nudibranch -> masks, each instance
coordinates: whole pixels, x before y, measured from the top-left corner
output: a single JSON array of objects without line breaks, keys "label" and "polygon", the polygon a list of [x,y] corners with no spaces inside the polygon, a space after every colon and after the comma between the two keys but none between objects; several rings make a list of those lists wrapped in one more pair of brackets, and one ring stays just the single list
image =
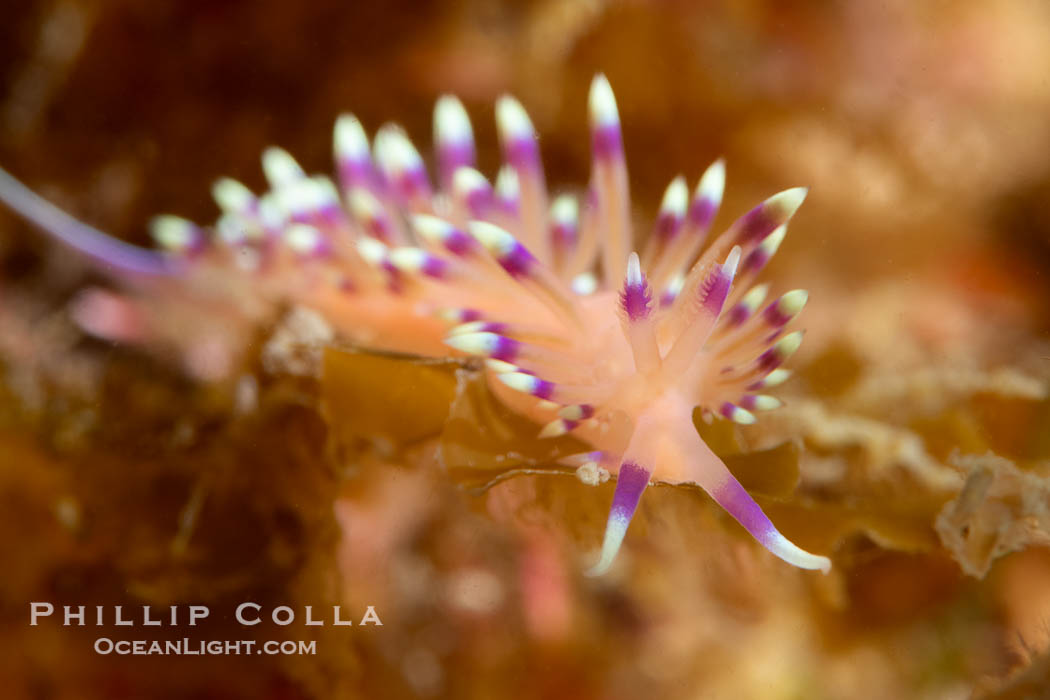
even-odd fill
[{"label": "nudibranch", "polygon": [[[504,163],[493,183],[475,168],[475,146],[468,114],[455,97],[440,97],[434,115],[436,185],[403,129],[381,126],[370,145],[361,123],[351,115],[337,119],[334,138],[337,179],[308,174],[283,150],[271,147],[262,158],[270,190],[260,196],[232,179],[219,180],[212,191],[223,214],[209,230],[170,215],[156,219],[151,230],[162,252],[142,250],[115,240],[61,213],[0,170],[0,198],[32,221],[116,272],[135,292],[112,297],[96,315],[147,320],[148,332],[128,332],[129,322],[86,322],[95,333],[146,340],[166,327],[150,300],[173,291],[205,313],[260,319],[280,305],[291,303],[317,310],[338,333],[365,346],[431,356],[484,357],[489,384],[508,405],[541,423],[538,440],[572,432],[593,449],[566,462],[605,469],[618,477],[600,555],[591,573],[600,574],[611,566],[644,490],[652,481],[698,484],[770,552],[799,568],[829,570],[829,559],[804,551],[785,538],[697,432],[692,420],[694,408],[746,425],[781,402],[763,392],[789,377],[781,366],[800,345],[802,333],[788,328],[807,300],[806,292],[796,289],[766,303],[768,285],[753,283],[785,237],[786,225],[807,194],[802,187],[779,192],[739,218],[721,236],[707,237],[721,202],[726,172],[720,160],[708,168],[692,193],[681,175],[670,182],[642,253],[635,252],[627,172],[617,105],[608,81],[599,74],[590,86],[589,103],[593,159],[591,181],[583,194],[548,195],[535,128],[519,102],[503,96],[495,109]],[[120,304],[134,305],[133,313],[122,314]]]}]

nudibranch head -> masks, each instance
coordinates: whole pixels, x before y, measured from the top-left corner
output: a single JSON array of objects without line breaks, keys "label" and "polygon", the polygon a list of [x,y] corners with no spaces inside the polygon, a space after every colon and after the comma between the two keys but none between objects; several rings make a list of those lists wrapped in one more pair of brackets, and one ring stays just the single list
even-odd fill
[{"label": "nudibranch head", "polygon": [[644,248],[636,252],[622,134],[615,98],[607,80],[599,74],[589,90],[593,174],[583,194],[548,195],[536,132],[520,102],[503,96],[495,107],[503,164],[493,184],[475,168],[474,134],[465,108],[451,95],[437,100],[434,123],[437,181],[432,183],[422,157],[399,126],[381,126],[371,146],[359,119],[340,116],[334,134],[337,179],[307,175],[287,152],[273,147],[262,156],[270,191],[259,196],[232,179],[217,182],[213,194],[223,213],[210,232],[173,216],[156,219],[153,230],[163,255],[116,246],[0,180],[0,196],[75,246],[131,273],[190,276],[193,293],[257,311],[288,301],[319,310],[336,330],[365,345],[426,355],[463,354],[487,359],[492,387],[508,404],[540,422],[539,439],[572,433],[594,449],[565,461],[575,466],[601,466],[618,477],[596,574],[611,566],[643,491],[651,481],[698,484],[772,553],[799,568],[829,570],[829,559],[800,550],[783,536],[698,434],[692,422],[693,408],[743,424],[755,423],[756,413],[777,408],[780,401],[764,393],[790,376],[781,366],[798,348],[803,334],[789,328],[808,298],[803,290],[791,291],[767,303],[768,286],[753,283],[783,241],[787,224],[807,194],[802,187],[779,192],[740,217],[720,236],[708,236],[722,201],[726,170],[721,159],[708,168],[691,194],[684,176],[671,180]]}]

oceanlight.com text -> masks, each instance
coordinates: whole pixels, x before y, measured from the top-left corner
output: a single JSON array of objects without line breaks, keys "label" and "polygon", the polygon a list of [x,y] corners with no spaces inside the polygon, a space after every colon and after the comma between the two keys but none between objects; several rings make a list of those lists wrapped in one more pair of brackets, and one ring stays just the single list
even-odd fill
[{"label": "oceanlight.com text", "polygon": [[297,641],[289,640],[279,641],[237,640],[196,640],[185,638],[178,640],[113,640],[107,637],[99,637],[94,644],[94,651],[101,655],[174,655],[185,656],[208,655],[316,655],[316,641]]}]

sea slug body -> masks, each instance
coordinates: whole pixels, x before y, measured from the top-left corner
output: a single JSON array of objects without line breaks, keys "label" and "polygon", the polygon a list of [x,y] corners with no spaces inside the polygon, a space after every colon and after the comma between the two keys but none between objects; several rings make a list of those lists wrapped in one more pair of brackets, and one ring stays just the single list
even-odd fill
[{"label": "sea slug body", "polygon": [[801,344],[802,332],[788,329],[808,298],[798,289],[766,303],[767,286],[753,283],[784,239],[787,224],[806,196],[805,188],[784,190],[747,212],[718,237],[707,236],[722,199],[726,171],[720,160],[709,167],[691,194],[681,175],[669,184],[644,250],[635,252],[627,171],[616,100],[604,75],[591,84],[589,103],[593,166],[585,195],[548,195],[536,132],[522,105],[509,96],[498,100],[496,116],[504,163],[493,184],[475,168],[474,135],[466,111],[455,97],[441,97],[435,110],[436,185],[432,183],[423,159],[399,126],[382,126],[370,144],[361,123],[353,115],[338,118],[334,140],[337,179],[307,175],[286,151],[271,147],[262,158],[270,191],[259,196],[233,180],[220,180],[212,190],[223,214],[208,230],[174,216],[157,217],[152,233],[162,252],[147,251],[119,242],[64,215],[0,170],[0,198],[33,222],[119,274],[136,293],[102,298],[80,311],[81,324],[92,332],[128,342],[180,342],[185,326],[173,326],[156,299],[175,293],[196,308],[250,325],[288,302],[315,309],[342,335],[365,346],[431,356],[465,355],[487,359],[491,387],[512,407],[541,423],[539,440],[572,432],[593,449],[565,461],[578,467],[598,465],[618,477],[595,575],[611,567],[644,490],[652,481],[698,484],[770,552],[799,568],[829,570],[830,560],[801,550],[785,538],[694,429],[693,408],[743,424],[754,423],[755,413],[777,408],[779,401],[763,392],[789,377],[781,366]]}]

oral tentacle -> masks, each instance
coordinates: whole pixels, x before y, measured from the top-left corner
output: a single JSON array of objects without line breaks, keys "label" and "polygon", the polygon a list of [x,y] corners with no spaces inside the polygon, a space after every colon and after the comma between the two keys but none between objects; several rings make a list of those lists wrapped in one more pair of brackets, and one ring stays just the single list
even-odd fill
[{"label": "oral tentacle", "polygon": [[625,537],[627,530],[636,510],[642,494],[649,483],[651,476],[651,471],[632,461],[625,460],[620,467],[612,503],[605,530],[599,561],[587,572],[587,576],[598,576],[606,573],[613,563]]}]

